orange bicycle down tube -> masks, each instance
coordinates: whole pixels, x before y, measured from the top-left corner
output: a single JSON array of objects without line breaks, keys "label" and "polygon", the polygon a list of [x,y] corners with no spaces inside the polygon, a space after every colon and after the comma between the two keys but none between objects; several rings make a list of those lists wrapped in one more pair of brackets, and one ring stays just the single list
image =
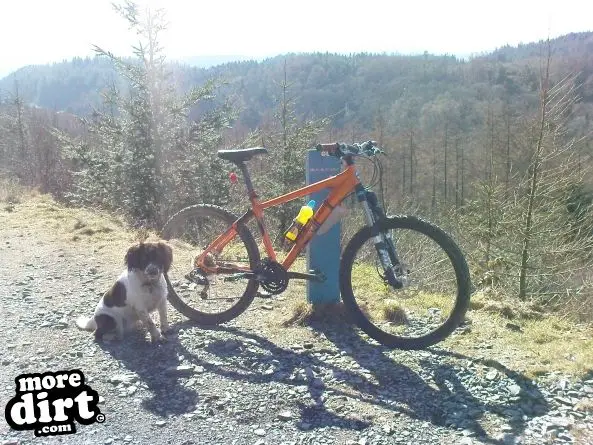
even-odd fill
[{"label": "orange bicycle down tube", "polygon": [[330,193],[313,216],[305,226],[282,264],[282,265],[288,271],[299,254],[305,247],[314,235],[317,229],[322,225],[332,212],[354,189],[359,182],[356,173],[355,166],[349,165],[343,172],[331,177],[270,200],[260,203],[259,206],[262,209],[270,208],[319,191],[329,188]]}]

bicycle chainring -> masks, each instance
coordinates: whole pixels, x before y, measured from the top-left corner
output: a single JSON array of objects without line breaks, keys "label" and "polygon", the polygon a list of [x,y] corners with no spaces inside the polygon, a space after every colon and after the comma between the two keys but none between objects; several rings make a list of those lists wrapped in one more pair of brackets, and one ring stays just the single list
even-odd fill
[{"label": "bicycle chainring", "polygon": [[277,295],[285,291],[288,285],[289,280],[287,272],[282,265],[275,261],[266,258],[259,264],[255,271],[257,275],[261,277],[259,280],[262,287],[265,291],[272,295]]}]

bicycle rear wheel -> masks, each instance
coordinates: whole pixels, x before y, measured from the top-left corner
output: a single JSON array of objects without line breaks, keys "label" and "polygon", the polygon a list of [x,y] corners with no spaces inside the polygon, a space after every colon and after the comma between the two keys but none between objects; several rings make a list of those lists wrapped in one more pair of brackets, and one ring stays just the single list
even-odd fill
[{"label": "bicycle rear wheel", "polygon": [[[201,325],[213,325],[227,322],[235,318],[245,311],[252,302],[257,292],[258,282],[253,279],[241,278],[227,282],[232,273],[208,274],[194,267],[194,261],[217,237],[225,232],[239,217],[217,206],[203,204],[188,207],[178,212],[169,219],[162,230],[162,238],[168,241],[174,250],[174,261],[166,277],[169,288],[169,300],[173,307],[190,319]],[[260,263],[260,257],[256,242],[246,226],[239,223],[236,234],[218,255],[208,254],[208,266],[235,267],[253,270]]]},{"label": "bicycle rear wheel", "polygon": [[403,281],[403,287],[397,290],[386,284],[375,246],[371,228],[366,227],[357,232],[344,250],[340,267],[340,285],[343,302],[353,317],[356,324],[370,337],[388,347],[404,349],[421,349],[440,342],[452,333],[461,322],[468,308],[471,286],[467,264],[461,251],[452,239],[443,231],[435,225],[411,216],[386,218],[381,224],[380,231],[386,234],[390,234],[395,244],[401,267],[398,278]]}]

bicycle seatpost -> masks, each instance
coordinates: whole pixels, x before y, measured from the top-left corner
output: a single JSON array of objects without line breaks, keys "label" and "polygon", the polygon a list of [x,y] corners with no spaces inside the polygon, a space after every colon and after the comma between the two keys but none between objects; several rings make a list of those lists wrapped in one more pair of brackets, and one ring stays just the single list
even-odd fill
[{"label": "bicycle seatpost", "polygon": [[246,184],[247,192],[249,198],[256,198],[257,194],[254,189],[251,180],[249,173],[247,169],[247,165],[243,162],[239,162],[235,164],[239,167],[239,168],[244,178],[245,184]]}]

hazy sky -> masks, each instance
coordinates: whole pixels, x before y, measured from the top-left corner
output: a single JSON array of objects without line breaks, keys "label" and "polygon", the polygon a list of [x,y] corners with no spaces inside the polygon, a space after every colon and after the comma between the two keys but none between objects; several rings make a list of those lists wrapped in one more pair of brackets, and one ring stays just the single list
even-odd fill
[{"label": "hazy sky", "polygon": [[[495,0],[489,1],[423,0],[312,0],[275,1],[267,0],[137,0],[140,6],[161,7],[166,10],[170,27],[163,36],[162,43],[170,59],[202,55],[223,55],[268,56],[288,52],[314,51],[351,52],[359,51],[413,53],[425,51],[461,55],[492,50],[505,44],[527,43],[572,32],[593,30],[593,0]],[[127,30],[125,23],[114,11],[109,0],[2,0],[0,31],[0,76],[27,64],[39,64],[92,54],[91,45],[96,44],[119,55],[129,54],[131,44],[135,43],[135,36]]]}]

